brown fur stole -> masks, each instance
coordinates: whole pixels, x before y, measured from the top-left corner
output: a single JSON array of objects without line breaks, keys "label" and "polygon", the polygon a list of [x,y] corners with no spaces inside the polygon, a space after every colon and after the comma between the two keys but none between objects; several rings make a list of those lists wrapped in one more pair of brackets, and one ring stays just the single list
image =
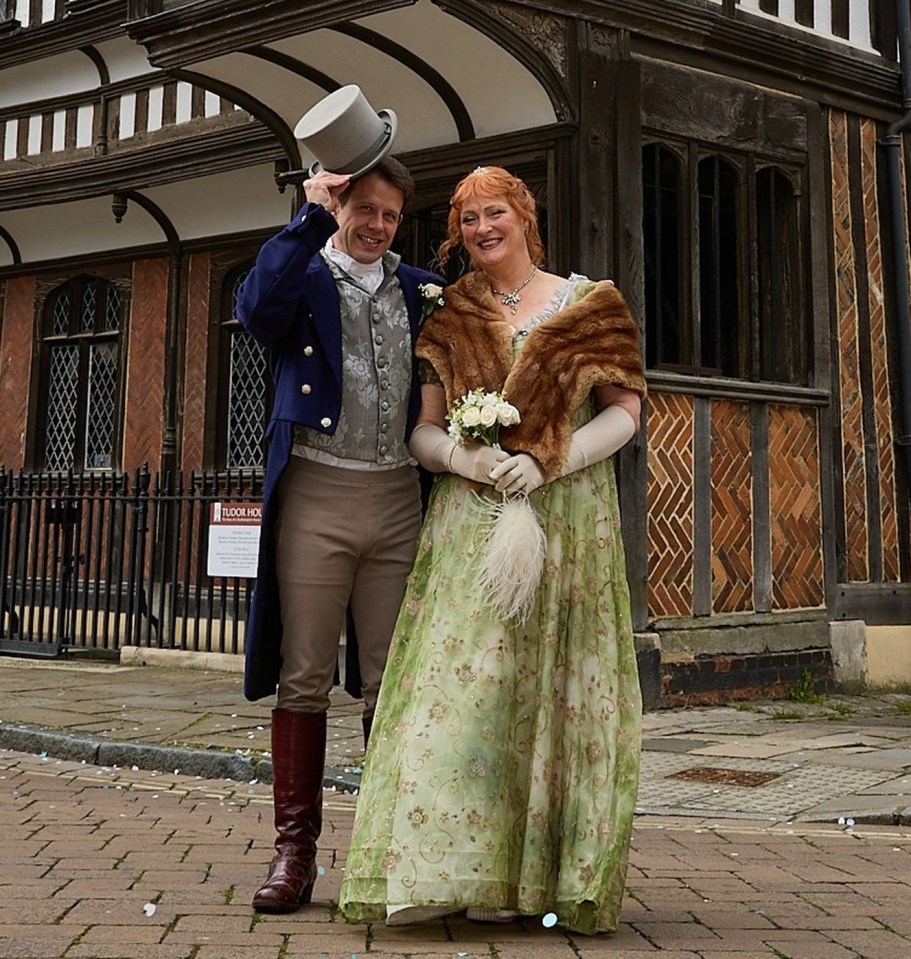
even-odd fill
[{"label": "brown fur stole", "polygon": [[518,357],[513,363],[513,327],[503,320],[484,274],[474,271],[443,290],[445,305],[435,310],[427,320],[417,341],[416,354],[431,363],[445,386],[447,408],[474,388],[503,392],[521,413],[521,424],[500,431],[503,448],[535,455],[549,477],[559,475],[565,462],[572,433],[572,419],[595,387],[609,385],[624,387],[645,396],[646,389],[636,323],[619,291],[609,282],[596,283],[585,296],[532,329]]}]

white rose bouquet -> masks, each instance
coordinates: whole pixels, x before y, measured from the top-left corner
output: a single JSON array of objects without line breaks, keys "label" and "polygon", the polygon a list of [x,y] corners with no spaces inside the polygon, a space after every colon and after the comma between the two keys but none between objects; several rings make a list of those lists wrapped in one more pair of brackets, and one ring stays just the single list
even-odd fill
[{"label": "white rose bouquet", "polygon": [[498,440],[500,427],[515,425],[520,422],[520,414],[516,407],[509,403],[503,394],[476,389],[462,396],[450,411],[447,417],[450,423],[448,433],[454,441],[464,443],[466,439],[499,448]]},{"label": "white rose bouquet", "polygon": [[[485,532],[485,543],[477,574],[478,584],[496,615],[503,620],[514,618],[523,623],[533,608],[544,564],[545,550],[545,535],[525,492],[511,495],[504,493],[500,501],[473,493],[482,528]],[[501,427],[520,423],[520,412],[500,393],[476,389],[462,396],[448,413],[450,437],[457,443],[479,442],[499,449],[499,432]]]}]

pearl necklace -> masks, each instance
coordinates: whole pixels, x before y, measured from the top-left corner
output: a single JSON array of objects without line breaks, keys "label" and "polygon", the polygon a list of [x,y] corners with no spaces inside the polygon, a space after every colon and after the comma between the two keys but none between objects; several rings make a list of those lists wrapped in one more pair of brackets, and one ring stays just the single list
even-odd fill
[{"label": "pearl necklace", "polygon": [[491,292],[500,298],[501,303],[509,308],[511,314],[515,316],[517,312],[517,307],[521,299],[520,292],[531,282],[537,271],[536,264],[526,279],[516,288],[512,292],[500,291],[491,286]]}]

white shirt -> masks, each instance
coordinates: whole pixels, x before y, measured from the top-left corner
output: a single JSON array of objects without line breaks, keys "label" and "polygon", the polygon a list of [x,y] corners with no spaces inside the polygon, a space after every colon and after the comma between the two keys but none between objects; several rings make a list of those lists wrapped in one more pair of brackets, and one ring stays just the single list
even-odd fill
[{"label": "white shirt", "polygon": [[330,237],[324,248],[324,254],[346,273],[353,278],[365,289],[372,294],[376,293],[384,278],[385,274],[382,257],[371,264],[361,263],[334,246]]}]

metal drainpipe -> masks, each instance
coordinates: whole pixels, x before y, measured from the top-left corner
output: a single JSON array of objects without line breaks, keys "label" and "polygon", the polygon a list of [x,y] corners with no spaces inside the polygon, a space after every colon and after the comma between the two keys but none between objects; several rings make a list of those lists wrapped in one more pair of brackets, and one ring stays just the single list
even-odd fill
[{"label": "metal drainpipe", "polygon": [[901,447],[906,463],[906,473],[911,483],[911,293],[908,268],[909,259],[906,229],[906,215],[901,166],[902,132],[911,127],[911,3],[907,0],[897,0],[898,44],[902,83],[902,117],[890,126],[879,142],[886,155],[895,285],[895,299],[898,332],[901,416],[900,433],[896,438],[896,444]]}]

